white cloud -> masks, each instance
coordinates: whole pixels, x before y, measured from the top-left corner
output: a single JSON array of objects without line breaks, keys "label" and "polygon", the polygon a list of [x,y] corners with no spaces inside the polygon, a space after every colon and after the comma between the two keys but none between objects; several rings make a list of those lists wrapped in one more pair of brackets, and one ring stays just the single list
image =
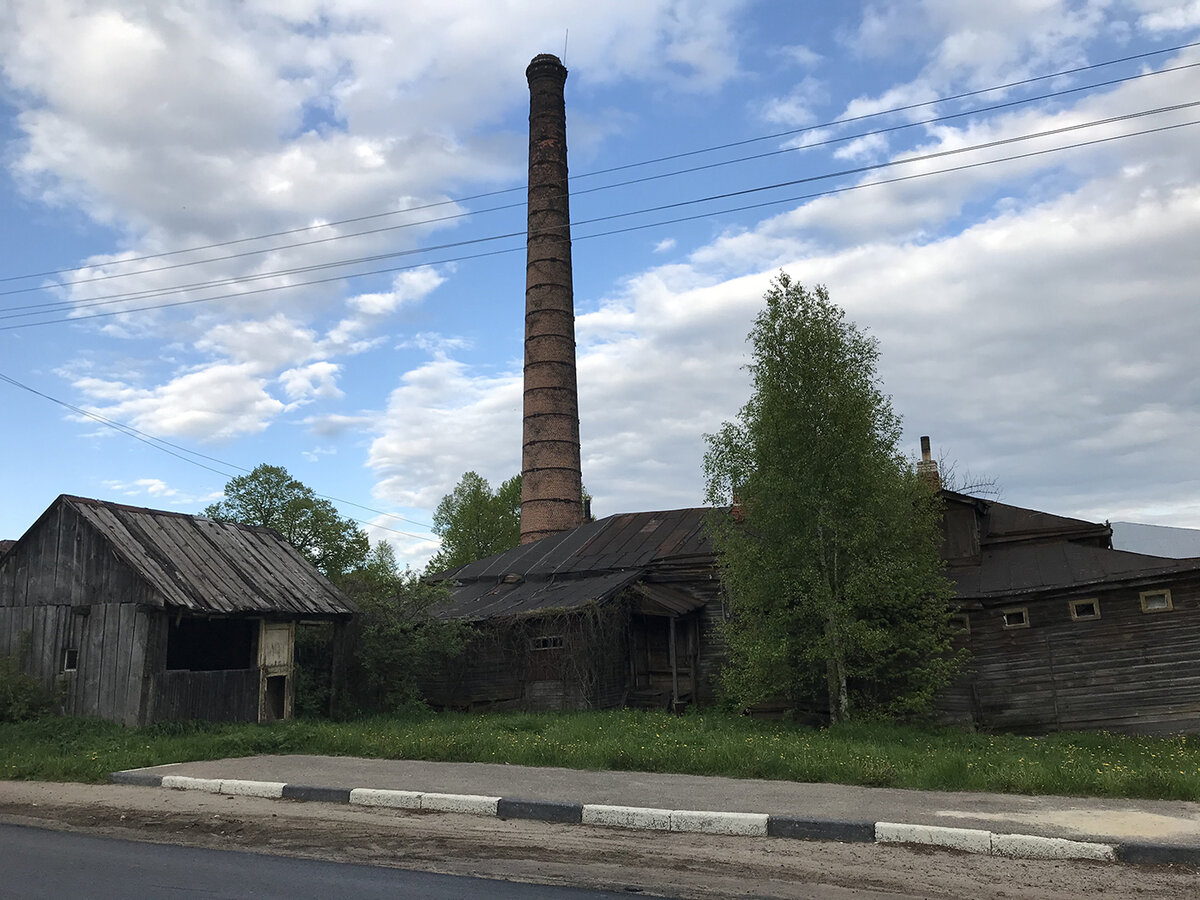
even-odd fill
[{"label": "white cloud", "polygon": [[1139,26],[1151,32],[1174,31],[1200,27],[1200,0],[1180,3],[1175,0],[1150,0],[1150,2],[1138,3],[1139,6],[1152,8],[1139,18]]},{"label": "white cloud", "polygon": [[666,238],[656,243],[652,251],[656,253],[661,253],[669,251],[675,248],[676,244],[676,238]]},{"label": "white cloud", "polygon": [[376,495],[399,505],[430,509],[455,485],[464,471],[473,470],[498,483],[519,471],[522,393],[521,374],[479,375],[462,363],[442,356],[407,372],[389,398],[388,407],[380,422],[380,432],[371,444],[368,461],[377,478]]},{"label": "white cloud", "polygon": [[285,393],[291,401],[289,409],[299,406],[318,398],[336,398],[344,396],[342,391],[337,387],[336,380],[339,366],[329,362],[317,362],[306,366],[290,369],[281,373],[278,379]]},{"label": "white cloud", "polygon": [[181,374],[154,388],[140,388],[86,379],[75,381],[75,387],[87,397],[101,401],[119,399],[115,404],[94,406],[92,410],[110,418],[131,424],[139,429],[158,436],[181,436],[206,441],[222,440],[262,431],[271,419],[283,411],[284,405],[267,392],[265,380],[258,376],[254,365],[244,364],[218,364]]}]

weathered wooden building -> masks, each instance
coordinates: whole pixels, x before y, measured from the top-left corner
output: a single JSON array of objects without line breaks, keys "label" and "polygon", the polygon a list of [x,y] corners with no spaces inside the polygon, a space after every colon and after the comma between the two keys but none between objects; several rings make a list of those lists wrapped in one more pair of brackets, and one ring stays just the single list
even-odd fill
[{"label": "weathered wooden building", "polygon": [[452,672],[426,687],[434,705],[458,708],[578,709],[638,705],[665,707],[673,703],[711,702],[719,649],[712,628],[723,617],[722,596],[711,547],[703,531],[704,518],[712,511],[704,508],[616,515],[570,529],[436,576],[451,586],[450,600],[433,610],[436,616],[474,622],[479,635]]},{"label": "weathered wooden building", "polygon": [[65,714],[98,717],[133,725],[184,719],[259,721],[291,717],[294,690],[294,633],[299,620],[341,621],[353,614],[353,604],[274,530],[65,495],[58,498],[21,539],[0,556],[0,655],[20,655],[24,669],[60,697]]},{"label": "weathered wooden building", "polygon": [[942,711],[951,719],[991,729],[1033,732],[1098,729],[1145,733],[1200,730],[1200,559],[1167,559],[1111,549],[1111,527],[945,491],[945,544],[946,572],[956,585],[960,642],[971,651],[970,669],[942,699]]}]

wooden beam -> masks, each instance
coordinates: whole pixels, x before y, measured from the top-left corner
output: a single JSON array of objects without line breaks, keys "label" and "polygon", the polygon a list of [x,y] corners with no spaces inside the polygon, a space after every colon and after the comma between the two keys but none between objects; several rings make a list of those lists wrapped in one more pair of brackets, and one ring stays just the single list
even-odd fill
[{"label": "wooden beam", "polygon": [[679,699],[677,657],[676,632],[676,617],[669,617],[669,648],[670,662],[672,677],[672,712]]}]

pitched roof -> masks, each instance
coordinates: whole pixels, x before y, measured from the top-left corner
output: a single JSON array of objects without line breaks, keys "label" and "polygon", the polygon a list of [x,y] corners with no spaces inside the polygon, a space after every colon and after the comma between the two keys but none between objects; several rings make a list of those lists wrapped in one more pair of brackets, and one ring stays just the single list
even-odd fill
[{"label": "pitched roof", "polygon": [[267,528],[222,522],[181,513],[135,507],[63,494],[56,502],[69,505],[104,537],[119,557],[153,587],[168,608],[204,613],[281,613],[301,615],[344,615],[356,611],[352,603],[277,532]]},{"label": "pitched roof", "polygon": [[1052,542],[1035,542],[1004,544],[984,548],[977,565],[950,567],[945,574],[955,583],[958,599],[1011,599],[1017,594],[1035,595],[1046,592],[1081,591],[1093,590],[1099,586],[1152,580],[1193,572],[1200,574],[1200,559],[1167,559],[1061,540]]},{"label": "pitched roof", "polygon": [[[434,614],[444,618],[486,619],[556,609],[577,608],[593,602],[603,602],[643,578],[653,575],[654,579],[684,577],[697,568],[712,570],[713,550],[702,526],[710,508],[617,514],[433,576],[433,580],[452,583],[450,599],[434,608]],[[672,598],[681,608],[694,608],[704,601]]]}]

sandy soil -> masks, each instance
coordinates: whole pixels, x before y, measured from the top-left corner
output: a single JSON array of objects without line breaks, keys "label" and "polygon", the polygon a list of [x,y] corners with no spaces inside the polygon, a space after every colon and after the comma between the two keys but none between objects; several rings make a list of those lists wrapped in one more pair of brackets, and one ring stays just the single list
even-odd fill
[{"label": "sandy soil", "polygon": [[1200,872],[1178,867],[1137,867],[1111,864],[1007,860],[916,848],[639,832],[434,813],[410,813],[318,803],[300,803],[126,786],[0,782],[0,821],[145,841],[213,847],[550,884],[567,884],[648,895],[692,898],[739,897],[802,898],[1031,898],[1194,898],[1200,894]]}]

